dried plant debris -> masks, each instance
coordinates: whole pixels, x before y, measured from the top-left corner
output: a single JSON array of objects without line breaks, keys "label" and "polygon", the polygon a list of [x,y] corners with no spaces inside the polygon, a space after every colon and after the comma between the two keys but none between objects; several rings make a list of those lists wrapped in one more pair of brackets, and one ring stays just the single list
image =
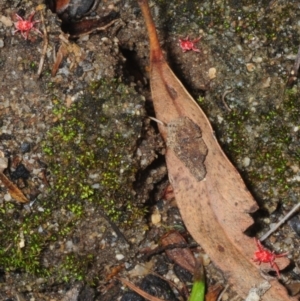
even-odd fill
[{"label": "dried plant debris", "polygon": [[[174,262],[190,272],[193,273],[195,269],[196,263],[194,256],[190,249],[185,247],[185,248],[178,247],[172,249],[170,248],[165,251],[170,260],[174,261]],[[171,231],[167,233],[161,238],[161,243],[164,247],[168,246],[177,245],[177,246],[181,245],[186,246],[187,244],[186,240],[183,237],[179,232],[175,231]]]},{"label": "dried plant debris", "polygon": [[[0,153],[0,180],[7,189],[10,194],[12,198],[21,203],[26,203],[30,201],[27,198],[19,188],[12,182],[7,178],[3,172],[8,166],[8,160],[5,156],[4,158],[4,154],[1,150]],[[29,173],[27,169],[25,168],[23,164],[20,164],[17,168],[12,175],[15,179],[17,179],[23,176],[25,172],[26,173],[26,177],[29,177]],[[19,166],[21,166],[22,170],[21,175],[18,171]]]},{"label": "dried plant debris", "polygon": [[[46,2],[52,12],[57,13],[58,16],[62,21],[61,27],[64,33],[68,33],[72,38],[82,35],[91,33],[95,31],[104,30],[116,22],[119,17],[119,12],[112,10],[108,12],[103,14],[102,10],[97,11],[97,8],[99,1],[91,0],[86,1],[76,0],[67,1],[55,0],[48,0]],[[93,12],[93,17],[90,16]]]},{"label": "dried plant debris", "polygon": [[173,150],[176,155],[185,165],[189,170],[194,177],[199,181],[203,180],[205,178],[206,172],[205,164],[204,163],[208,150],[206,145],[202,138],[201,130],[197,124],[187,117],[180,117],[169,122],[167,126],[168,132],[167,142],[166,143],[169,148]]},{"label": "dried plant debris", "polygon": [[20,189],[13,183],[1,172],[0,173],[0,180],[8,190],[12,198],[21,203],[25,203],[29,202],[29,201]]}]

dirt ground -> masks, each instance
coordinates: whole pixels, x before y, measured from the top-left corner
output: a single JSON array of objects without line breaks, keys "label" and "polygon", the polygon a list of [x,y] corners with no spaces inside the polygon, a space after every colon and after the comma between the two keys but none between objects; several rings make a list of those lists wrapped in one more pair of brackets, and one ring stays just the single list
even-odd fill
[{"label": "dirt ground", "polygon": [[[185,287],[191,288],[192,276],[168,260],[163,251],[145,260],[143,254],[158,246],[162,235],[175,229],[183,233],[189,243],[193,242],[186,232],[175,203],[164,192],[168,184],[167,171],[164,160],[165,147],[154,122],[147,117],[154,115],[149,88],[149,50],[148,39],[140,10],[136,1],[101,1],[86,19],[99,18],[113,13],[113,22],[102,24],[93,33],[70,36],[61,30],[62,22],[56,14],[44,6],[44,1],[11,1],[1,0],[0,5],[0,150],[9,163],[4,174],[20,188],[30,202],[22,204],[13,199],[4,185],[0,185],[0,300],[144,300],[128,291],[114,276],[125,277],[167,300],[186,300]],[[287,85],[289,75],[297,57],[300,30],[299,5],[296,1],[193,1],[155,1],[149,2],[165,56],[172,69],[207,115],[225,152],[241,174],[261,208],[254,216],[255,226],[248,234],[257,235],[264,233],[298,202],[300,177],[299,84],[297,80],[291,86]],[[288,251],[293,264],[282,276],[282,282],[287,284],[300,282],[299,262],[300,258],[299,219],[296,215],[291,222],[285,224],[269,238],[267,245],[278,252]],[[226,277],[216,269],[200,247],[192,248],[196,256],[203,254],[208,287],[218,283],[226,286]],[[19,32],[15,32],[16,13],[26,19],[35,10],[34,20],[41,20],[33,26],[44,34],[31,30],[27,40]],[[196,45],[200,52],[188,51],[183,53],[178,41],[188,37],[192,40],[202,37]],[[237,296],[231,287],[223,296],[221,300],[230,300]],[[176,284],[177,289],[171,290],[155,273]],[[78,26],[80,17],[73,16],[76,23],[67,26]],[[62,55],[61,63],[54,68],[58,55]],[[39,71],[40,58],[44,56],[44,63]]]}]

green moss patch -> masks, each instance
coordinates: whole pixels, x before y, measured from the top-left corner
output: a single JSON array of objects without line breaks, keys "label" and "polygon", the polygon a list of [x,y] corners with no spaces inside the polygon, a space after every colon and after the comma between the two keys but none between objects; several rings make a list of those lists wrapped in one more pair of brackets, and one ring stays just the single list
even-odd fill
[{"label": "green moss patch", "polygon": [[54,100],[53,119],[55,123],[41,145],[45,155],[43,159],[48,165],[50,185],[48,195],[40,195],[33,205],[25,209],[14,203],[4,203],[0,211],[0,267],[7,271],[14,271],[18,269],[43,276],[52,276],[62,280],[81,279],[92,281],[98,277],[99,270],[104,263],[116,257],[108,244],[116,239],[109,233],[114,232],[104,215],[124,229],[128,226],[135,227],[144,214],[145,210],[142,204],[137,204],[133,187],[138,164],[134,157],[138,139],[141,133],[144,101],[133,89],[115,80],[95,82],[82,97],[68,108],[60,100]]}]

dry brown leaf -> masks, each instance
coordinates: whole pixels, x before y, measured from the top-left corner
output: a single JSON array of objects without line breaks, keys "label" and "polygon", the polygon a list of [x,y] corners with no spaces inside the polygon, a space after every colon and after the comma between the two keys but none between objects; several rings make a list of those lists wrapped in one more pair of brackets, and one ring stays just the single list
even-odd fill
[{"label": "dry brown leaf", "polygon": [[59,36],[61,43],[56,55],[56,59],[52,67],[51,74],[52,77],[54,77],[58,71],[59,68],[63,60],[67,55],[72,54],[73,58],[72,59],[72,63],[70,67],[70,69],[76,64],[81,62],[84,58],[84,53],[81,47],[80,47],[75,43],[69,41],[66,35],[62,34]]},{"label": "dry brown leaf", "polygon": [[0,179],[7,189],[11,196],[13,198],[17,201],[21,203],[26,203],[30,201],[24,196],[24,195],[20,189],[14,184],[1,172],[0,173]]},{"label": "dry brown leaf", "polygon": [[109,281],[118,275],[124,268],[125,266],[124,264],[120,264],[120,265],[110,268],[109,274],[105,276],[107,277],[105,279],[107,283]]},{"label": "dry brown leaf", "polygon": [[162,198],[167,201],[170,201],[174,199],[173,189],[172,185],[168,184],[163,193]]},{"label": "dry brown leaf", "polygon": [[[166,249],[165,253],[168,257],[170,259],[188,271],[193,274],[195,269],[196,263],[195,258],[193,254],[189,248],[176,248],[172,249]],[[179,244],[185,245],[187,244],[186,240],[183,237],[179,232],[175,231],[171,231],[167,233],[161,238],[161,245],[164,247],[174,245],[181,245]]]},{"label": "dry brown leaf", "polygon": [[[187,153],[184,160],[178,155],[178,151],[168,144],[168,126],[159,125],[159,130],[167,145],[166,159],[170,181],[174,189],[174,193],[184,222],[188,230],[193,237],[203,248],[214,262],[223,272],[225,276],[241,297],[245,298],[251,287],[257,286],[264,280],[259,272],[260,266],[253,262],[252,258],[256,248],[255,241],[242,233],[254,222],[249,214],[259,208],[247,189],[239,174],[220,148],[208,119],[200,108],[173,73],[163,57],[153,21],[151,17],[147,0],[137,0],[140,6],[144,16],[150,40],[150,71],[151,91],[157,119],[161,120],[166,125],[176,123],[183,116],[191,121],[184,125],[183,132],[192,128],[187,124],[191,122],[199,127],[197,131],[198,146],[202,139],[208,150],[207,155],[202,151],[202,157],[200,167],[195,163],[194,170],[190,168],[192,157]],[[270,281],[272,286],[260,300],[268,301],[298,300],[289,296],[286,289],[275,279]],[[281,258],[276,261],[281,269],[288,264],[288,258]],[[262,264],[263,268],[270,265]],[[179,151],[184,151],[184,147],[181,150],[179,145]]]},{"label": "dry brown leaf", "polygon": [[216,284],[214,285],[209,287],[208,290],[208,291],[205,296],[205,301],[215,301],[217,300],[219,295],[223,289],[222,285],[220,284]]},{"label": "dry brown leaf", "polygon": [[56,55],[56,59],[54,64],[53,64],[51,72],[51,76],[54,77],[56,74],[63,59],[67,54],[68,53],[67,48],[65,44],[61,44]]}]

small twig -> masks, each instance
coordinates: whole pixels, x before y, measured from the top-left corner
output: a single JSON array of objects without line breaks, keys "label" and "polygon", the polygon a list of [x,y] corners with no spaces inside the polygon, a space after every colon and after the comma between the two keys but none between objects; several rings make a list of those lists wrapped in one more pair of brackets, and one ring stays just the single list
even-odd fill
[{"label": "small twig", "polygon": [[232,93],[234,89],[232,88],[231,88],[227,90],[223,93],[222,97],[222,101],[226,109],[227,109],[230,113],[231,109],[227,104],[225,100],[225,98],[228,94]]},{"label": "small twig", "polygon": [[[183,293],[179,286],[179,285],[168,279],[167,278],[162,276],[156,272],[152,270],[151,269],[151,274],[152,274],[161,279],[164,281],[166,281],[170,286],[171,287],[175,288],[176,291],[177,289],[178,294],[184,298],[184,291]],[[140,264],[141,266],[145,266],[146,265]]]},{"label": "small twig", "polygon": [[38,72],[37,70],[38,79],[41,76],[42,70],[44,63],[46,55],[48,44],[48,36],[45,24],[45,21],[42,9],[40,12],[41,18],[41,22],[43,25],[43,40],[44,44],[40,60],[39,65]]},{"label": "small twig", "polygon": [[297,54],[294,65],[293,66],[290,71],[289,75],[285,84],[285,88],[283,89],[282,94],[280,98],[280,104],[284,99],[285,93],[287,88],[292,88],[296,81],[297,80],[298,72],[300,65],[300,46],[299,46]]},{"label": "small twig", "polygon": [[118,278],[123,284],[124,285],[128,286],[129,288],[144,298],[148,300],[155,301],[164,301],[164,300],[153,296],[144,291],[129,281],[123,278]]},{"label": "small twig", "polygon": [[261,237],[260,240],[261,241],[265,240],[267,238],[275,231],[285,222],[300,208],[300,202],[296,205],[295,205],[293,209],[288,212],[284,218],[279,221],[276,225]]},{"label": "small twig", "polygon": [[198,247],[198,244],[194,243],[189,243],[191,244],[185,243],[174,243],[176,244],[172,244],[165,246],[158,247],[150,251],[146,254],[143,255],[143,260],[147,261],[151,257],[158,254],[165,252],[167,250],[171,250],[179,248],[194,248]]},{"label": "small twig", "polygon": [[123,233],[121,231],[117,225],[102,211],[100,213],[106,220],[110,225],[114,231],[117,235],[119,239],[120,239],[129,246],[130,246],[130,244]]},{"label": "small twig", "polygon": [[229,284],[227,284],[218,297],[217,301],[221,301],[222,298],[224,294],[227,290],[229,288]]},{"label": "small twig", "polygon": [[162,121],[153,117],[150,117],[148,118],[164,126],[166,126],[166,124]]},{"label": "small twig", "polygon": [[295,61],[295,62],[290,72],[289,77],[287,81],[286,86],[291,87],[295,82],[296,81],[299,68],[300,64],[300,46],[299,46],[297,55]]}]

